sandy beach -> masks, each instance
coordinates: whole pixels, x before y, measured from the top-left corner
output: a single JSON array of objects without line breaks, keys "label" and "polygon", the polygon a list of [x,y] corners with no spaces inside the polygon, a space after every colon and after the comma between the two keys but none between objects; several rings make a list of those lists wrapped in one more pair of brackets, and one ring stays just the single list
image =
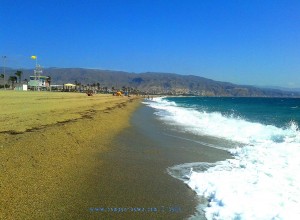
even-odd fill
[{"label": "sandy beach", "polygon": [[186,219],[193,214],[199,201],[194,192],[181,181],[172,177],[167,172],[167,168],[182,163],[201,161],[216,161],[228,156],[224,151],[208,148],[192,142],[176,138],[177,134],[168,131],[168,135],[164,135],[164,126],[153,118],[153,110],[141,105],[141,97],[118,97],[110,95],[96,95],[89,97],[81,93],[22,92],[1,91],[0,96],[1,103],[0,134],[0,219]]},{"label": "sandy beach", "polygon": [[105,187],[97,184],[97,178],[101,178],[102,161],[98,157],[99,153],[110,149],[112,140],[124,129],[128,128],[130,115],[140,104],[140,98],[116,97],[109,95],[95,95],[89,98],[86,94],[74,93],[24,92],[0,91],[1,104],[0,133],[0,167],[1,171],[0,180],[0,219],[88,219],[92,217],[90,208],[94,206],[99,198],[100,189]]}]

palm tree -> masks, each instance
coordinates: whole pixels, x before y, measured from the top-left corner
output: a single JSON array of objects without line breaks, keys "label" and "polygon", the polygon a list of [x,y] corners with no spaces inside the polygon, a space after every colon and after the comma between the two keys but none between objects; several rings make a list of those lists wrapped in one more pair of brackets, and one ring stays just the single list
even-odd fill
[{"label": "palm tree", "polygon": [[52,81],[51,76],[47,76],[46,82],[48,82],[50,90],[51,92],[51,79]]},{"label": "palm tree", "polygon": [[80,91],[82,86],[80,82],[76,80],[74,82],[75,86],[76,85],[75,89],[76,91]]},{"label": "palm tree", "polygon": [[23,73],[21,73],[23,72],[18,70],[15,74],[19,79],[19,83],[21,83],[21,77]]},{"label": "palm tree", "polygon": [[49,84],[49,88],[51,84],[51,79],[52,81],[51,76],[47,76],[46,82],[47,81]]},{"label": "palm tree", "polygon": [[82,86],[81,82],[75,81],[76,88],[79,92],[80,91],[82,90]]},{"label": "palm tree", "polygon": [[[1,78],[3,82],[3,87],[5,88],[4,78],[4,74],[1,74],[0,76],[0,80]],[[0,86],[0,88],[1,88],[1,87]]]},{"label": "palm tree", "polygon": [[14,83],[17,82],[17,77],[15,76],[11,76],[9,77],[9,81],[11,81],[12,85],[12,91],[14,88]]}]

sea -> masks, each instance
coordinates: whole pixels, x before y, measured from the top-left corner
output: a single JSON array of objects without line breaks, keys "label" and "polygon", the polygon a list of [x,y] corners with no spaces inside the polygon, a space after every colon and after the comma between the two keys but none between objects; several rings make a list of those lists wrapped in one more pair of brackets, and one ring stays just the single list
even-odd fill
[{"label": "sea", "polygon": [[169,174],[182,181],[195,192],[199,198],[198,212],[190,219],[201,219],[200,215],[204,215],[206,219],[211,220],[243,219],[254,220],[300,219],[300,134],[299,130],[300,120],[300,99],[292,98],[243,98],[221,97],[159,97],[145,100],[144,104],[153,109],[155,117],[171,130],[176,128],[177,138],[198,137],[196,142],[200,145],[229,152],[231,157],[211,163],[201,160],[190,163],[178,164],[167,169]]}]

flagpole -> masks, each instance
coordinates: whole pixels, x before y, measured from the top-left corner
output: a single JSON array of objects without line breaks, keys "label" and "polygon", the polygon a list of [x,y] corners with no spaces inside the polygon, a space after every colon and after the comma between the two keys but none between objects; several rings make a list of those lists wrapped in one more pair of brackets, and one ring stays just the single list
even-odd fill
[{"label": "flagpole", "polygon": [[38,83],[37,86],[37,90],[40,91],[40,84],[39,86],[40,82],[40,66],[38,66],[38,62],[37,61],[38,57],[36,55],[36,68],[38,73],[37,74],[37,79]]},{"label": "flagpole", "polygon": [[5,71],[6,63],[5,63],[7,56],[2,56],[3,60],[3,77],[4,75],[3,80],[4,86],[4,90],[6,90],[5,83],[6,85],[5,80],[5,75],[6,75]]},{"label": "flagpole", "polygon": [[[37,60],[37,56],[31,56],[31,59],[33,59],[37,62],[35,62],[36,64],[34,72],[34,77],[35,83],[39,83],[37,81],[37,75],[38,67]],[[37,88],[39,91],[38,87],[38,84],[34,86],[34,90],[35,92]]]}]

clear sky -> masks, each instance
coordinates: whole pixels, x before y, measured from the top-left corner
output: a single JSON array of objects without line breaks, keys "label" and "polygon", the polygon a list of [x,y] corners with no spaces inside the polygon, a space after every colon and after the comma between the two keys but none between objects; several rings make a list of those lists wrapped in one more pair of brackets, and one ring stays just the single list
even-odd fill
[{"label": "clear sky", "polygon": [[7,66],[21,68],[34,68],[34,61],[29,59],[32,54],[38,56],[38,62],[45,67],[79,67],[130,71],[135,73],[150,71],[197,75],[217,80],[242,84],[259,85],[275,85],[287,87],[300,87],[300,0],[282,0],[148,0],[25,0],[0,0],[0,56],[7,55]]}]

